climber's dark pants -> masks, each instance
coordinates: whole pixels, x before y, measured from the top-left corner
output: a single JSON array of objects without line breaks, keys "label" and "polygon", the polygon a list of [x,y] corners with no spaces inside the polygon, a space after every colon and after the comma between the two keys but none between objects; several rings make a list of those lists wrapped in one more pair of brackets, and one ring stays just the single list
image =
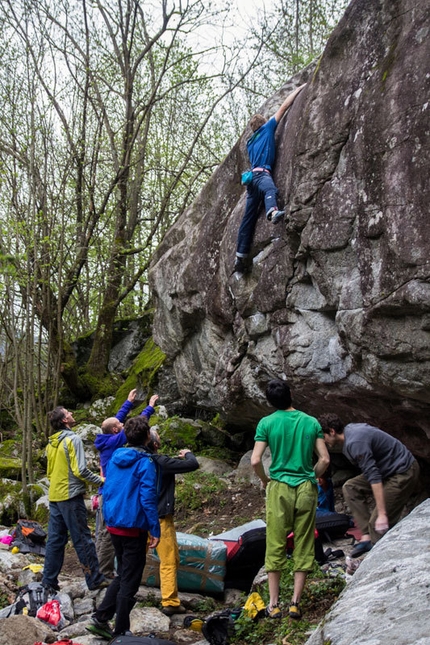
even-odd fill
[{"label": "climber's dark pants", "polygon": [[253,178],[252,183],[247,186],[247,198],[245,212],[241,222],[238,234],[237,251],[237,256],[242,257],[246,257],[249,253],[251,246],[255,228],[258,217],[261,204],[264,200],[265,212],[267,214],[272,209],[277,207],[277,203],[278,191],[270,173],[266,172],[253,172]]}]

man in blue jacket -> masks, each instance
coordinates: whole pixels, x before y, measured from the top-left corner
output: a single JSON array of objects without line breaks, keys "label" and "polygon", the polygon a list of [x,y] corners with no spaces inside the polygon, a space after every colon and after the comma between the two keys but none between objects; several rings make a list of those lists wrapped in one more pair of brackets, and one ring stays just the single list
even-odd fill
[{"label": "man in blue jacket", "polygon": [[[94,444],[100,455],[101,475],[105,476],[107,464],[117,448],[124,446],[127,442],[126,436],[123,428],[128,414],[133,408],[136,397],[137,389],[132,389],[129,394],[127,399],[114,417],[107,418],[101,425],[102,433],[96,436]],[[96,548],[100,571],[107,578],[114,578],[114,551],[110,535],[106,528],[103,516],[103,486],[99,490],[99,504],[96,521]],[[143,411],[141,415],[149,419],[154,412],[154,407],[159,397],[156,393],[150,399],[149,404]]]},{"label": "man in blue jacket", "polygon": [[[157,507],[160,475],[158,468],[152,456],[144,449],[150,438],[148,421],[144,416],[138,416],[128,420],[123,428],[129,445],[115,451],[107,465],[106,480],[103,491],[105,520],[113,543],[118,565],[118,574],[111,583],[102,602],[93,615],[87,630],[106,639],[128,633],[130,625],[130,613],[135,603],[135,596],[140,584],[146,560],[146,552],[149,532],[149,548],[156,548],[159,542],[160,530]],[[116,615],[113,632],[108,623]]]},{"label": "man in blue jacket", "polygon": [[160,583],[162,612],[166,615],[185,613],[185,609],[181,604],[178,594],[177,571],[179,564],[179,553],[173,516],[174,512],[175,490],[175,475],[194,471],[199,468],[199,463],[191,451],[187,449],[180,450],[177,457],[169,457],[158,453],[161,443],[159,434],[152,428],[150,434],[150,441],[147,446],[148,450],[152,452],[154,459],[160,468],[162,474],[158,505],[161,533],[160,542],[157,548],[157,553],[160,560]]},{"label": "man in blue jacket", "polygon": [[249,254],[261,203],[264,201],[266,218],[274,224],[278,223],[285,212],[278,209],[277,202],[278,192],[272,177],[272,172],[275,159],[275,131],[279,122],[305,84],[289,94],[275,114],[268,120],[261,114],[254,115],[250,120],[250,124],[253,134],[247,142],[247,149],[253,176],[251,183],[247,185],[247,198],[245,211],[239,228],[237,244],[236,258],[234,270],[239,273],[244,273],[248,268],[247,258]]}]

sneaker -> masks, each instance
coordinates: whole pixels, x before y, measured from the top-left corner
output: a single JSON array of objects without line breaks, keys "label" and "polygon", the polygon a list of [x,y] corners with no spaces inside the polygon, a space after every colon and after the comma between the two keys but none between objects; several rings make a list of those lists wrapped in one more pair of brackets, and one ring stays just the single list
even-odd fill
[{"label": "sneaker", "polygon": [[271,216],[269,220],[270,221],[275,225],[280,221],[285,214],[285,211],[277,210],[276,210],[271,213]]},{"label": "sneaker", "polygon": [[370,540],[368,541],[362,541],[357,543],[352,550],[350,554],[351,558],[356,558],[361,556],[368,552],[372,549],[372,544]]},{"label": "sneaker", "polygon": [[282,616],[281,611],[277,605],[270,607],[270,605],[268,605],[265,610],[265,616],[274,619],[281,618]]},{"label": "sneaker", "polygon": [[241,273],[239,274],[247,273],[249,269],[248,270],[248,265],[246,259],[242,257],[237,256],[235,261],[234,268],[234,272]]},{"label": "sneaker", "polygon": [[101,637],[106,640],[110,640],[113,638],[114,634],[108,623],[104,623],[99,621],[95,616],[93,616],[90,623],[86,626],[86,630],[93,634]]},{"label": "sneaker", "polygon": [[48,583],[46,583],[42,582],[42,585],[48,592],[49,593],[54,595],[57,591],[60,591],[60,587],[57,582],[51,585]]},{"label": "sneaker", "polygon": [[103,589],[108,587],[112,581],[112,579],[107,579],[105,576],[98,584],[90,588],[89,587],[90,591],[99,590]]},{"label": "sneaker", "polygon": [[299,607],[299,604],[295,602],[291,602],[289,608],[289,617],[293,619],[297,620],[301,619],[302,615],[302,613]]},{"label": "sneaker", "polygon": [[175,606],[166,606],[161,609],[162,613],[168,616],[171,616],[175,614],[181,614],[186,613],[186,611],[185,607],[180,604],[181,605]]}]

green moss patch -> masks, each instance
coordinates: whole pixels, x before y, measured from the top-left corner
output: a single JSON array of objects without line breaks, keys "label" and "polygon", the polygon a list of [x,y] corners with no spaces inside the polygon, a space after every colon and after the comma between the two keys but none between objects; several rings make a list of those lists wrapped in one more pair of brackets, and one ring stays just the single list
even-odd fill
[{"label": "green moss patch", "polygon": [[19,443],[11,439],[3,441],[0,445],[0,458],[6,457],[11,458],[17,458],[21,453],[21,447]]},{"label": "green moss patch", "polygon": [[202,431],[201,424],[190,419],[185,419],[174,416],[163,421],[159,425],[158,430],[162,443],[162,451],[171,452],[186,448],[194,452],[199,448],[199,441]]},{"label": "green moss patch", "polygon": [[17,478],[21,476],[22,463],[20,459],[16,458],[0,457],[0,478]]},{"label": "green moss patch", "polygon": [[[132,389],[137,388],[139,396],[142,392],[148,402],[150,397],[154,392],[157,379],[157,373],[163,364],[166,356],[159,347],[155,343],[151,337],[145,344],[143,349],[135,360],[127,378],[125,382],[118,391],[110,413],[115,414],[127,398],[128,394]],[[143,403],[136,409],[136,415],[144,407]]]}]

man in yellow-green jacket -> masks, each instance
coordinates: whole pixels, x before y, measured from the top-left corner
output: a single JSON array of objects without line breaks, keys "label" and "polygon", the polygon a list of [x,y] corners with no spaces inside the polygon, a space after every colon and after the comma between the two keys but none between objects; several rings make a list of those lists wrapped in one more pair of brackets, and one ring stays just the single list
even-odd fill
[{"label": "man in yellow-green jacket", "polygon": [[47,474],[50,481],[49,496],[49,505],[50,515],[48,527],[48,537],[42,583],[46,586],[55,590],[59,590],[58,577],[63,564],[65,548],[70,535],[83,570],[88,588],[92,590],[107,586],[108,582],[100,571],[95,548],[88,525],[84,496],[87,481],[100,486],[103,482],[102,478],[87,469],[84,447],[81,439],[71,429],[76,423],[71,412],[60,406],[48,414],[52,430],[46,452],[48,461]]}]

